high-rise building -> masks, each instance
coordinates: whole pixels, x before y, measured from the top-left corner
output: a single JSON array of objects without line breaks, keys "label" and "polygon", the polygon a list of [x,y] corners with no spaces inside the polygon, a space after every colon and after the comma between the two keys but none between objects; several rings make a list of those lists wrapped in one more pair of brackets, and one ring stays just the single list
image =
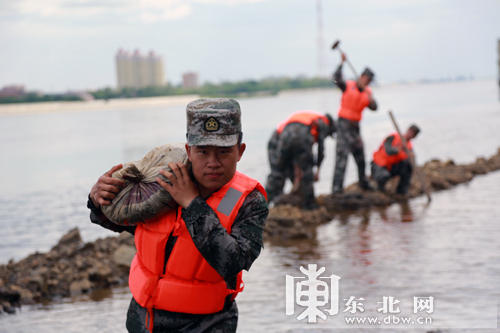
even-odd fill
[{"label": "high-rise building", "polygon": [[188,89],[197,88],[198,86],[198,73],[194,72],[185,72],[187,73],[183,73],[182,77],[183,81],[183,87]]},{"label": "high-rise building", "polygon": [[152,51],[151,50],[147,56],[142,55],[138,49],[131,53],[122,49],[119,49],[115,57],[117,80],[117,86],[119,89],[124,88],[142,88],[150,86],[161,86],[165,84],[163,61],[161,57]]},{"label": "high-rise building", "polygon": [[4,86],[0,91],[0,97],[18,97],[22,96],[26,93],[24,85],[7,85],[9,86]]},{"label": "high-rise building", "polygon": [[132,61],[131,60],[130,54],[122,49],[120,49],[117,53],[115,57],[116,70],[117,76],[117,87],[120,89],[126,87],[133,87]]}]

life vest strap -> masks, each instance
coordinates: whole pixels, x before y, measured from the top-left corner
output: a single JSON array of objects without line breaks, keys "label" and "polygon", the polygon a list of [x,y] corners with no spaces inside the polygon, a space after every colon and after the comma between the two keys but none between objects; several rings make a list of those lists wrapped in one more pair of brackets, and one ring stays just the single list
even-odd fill
[{"label": "life vest strap", "polygon": [[231,299],[233,302],[238,293],[242,292],[244,290],[245,284],[243,281],[242,276],[242,272],[239,272],[236,278],[236,288],[234,289],[227,289],[227,294],[230,295],[231,295]]},{"label": "life vest strap", "polygon": [[149,307],[145,310],[147,310],[145,318],[145,326],[147,330],[151,333],[153,333],[154,319],[154,311],[152,307]]}]

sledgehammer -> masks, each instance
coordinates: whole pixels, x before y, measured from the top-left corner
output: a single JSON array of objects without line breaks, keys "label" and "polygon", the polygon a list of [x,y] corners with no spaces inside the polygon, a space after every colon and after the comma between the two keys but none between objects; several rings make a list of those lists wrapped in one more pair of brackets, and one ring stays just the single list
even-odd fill
[{"label": "sledgehammer", "polygon": [[[333,44],[331,48],[333,50],[337,49],[341,54],[345,54],[342,50],[339,45],[340,44],[340,40],[336,40]],[[354,67],[347,56],[346,55],[346,59],[347,63],[354,74],[357,81],[358,78],[358,75]]]}]

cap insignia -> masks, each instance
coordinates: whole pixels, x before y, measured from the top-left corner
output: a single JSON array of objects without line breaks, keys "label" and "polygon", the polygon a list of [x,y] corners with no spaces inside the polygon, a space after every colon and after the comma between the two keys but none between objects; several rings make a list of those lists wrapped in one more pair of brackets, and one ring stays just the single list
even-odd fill
[{"label": "cap insignia", "polygon": [[219,128],[219,122],[213,117],[211,117],[207,119],[204,124],[204,127],[207,132],[213,132],[218,130]]}]

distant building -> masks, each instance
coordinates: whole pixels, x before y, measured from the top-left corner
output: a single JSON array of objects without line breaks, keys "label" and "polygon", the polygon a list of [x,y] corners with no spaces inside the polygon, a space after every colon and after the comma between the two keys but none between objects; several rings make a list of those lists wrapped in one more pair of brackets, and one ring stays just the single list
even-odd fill
[{"label": "distant building", "polygon": [[183,87],[188,89],[197,88],[198,86],[198,73],[194,72],[187,72],[182,75],[183,83]]},{"label": "distant building", "polygon": [[119,89],[124,88],[142,88],[150,86],[161,86],[165,84],[163,61],[161,57],[152,51],[150,51],[148,55],[142,55],[138,49],[131,53],[120,48],[116,54],[115,59],[117,78],[117,86]]},{"label": "distant building", "polygon": [[25,95],[26,91],[25,92],[25,87],[22,85],[7,85],[9,86],[4,86],[0,91],[0,97],[19,97]]}]

